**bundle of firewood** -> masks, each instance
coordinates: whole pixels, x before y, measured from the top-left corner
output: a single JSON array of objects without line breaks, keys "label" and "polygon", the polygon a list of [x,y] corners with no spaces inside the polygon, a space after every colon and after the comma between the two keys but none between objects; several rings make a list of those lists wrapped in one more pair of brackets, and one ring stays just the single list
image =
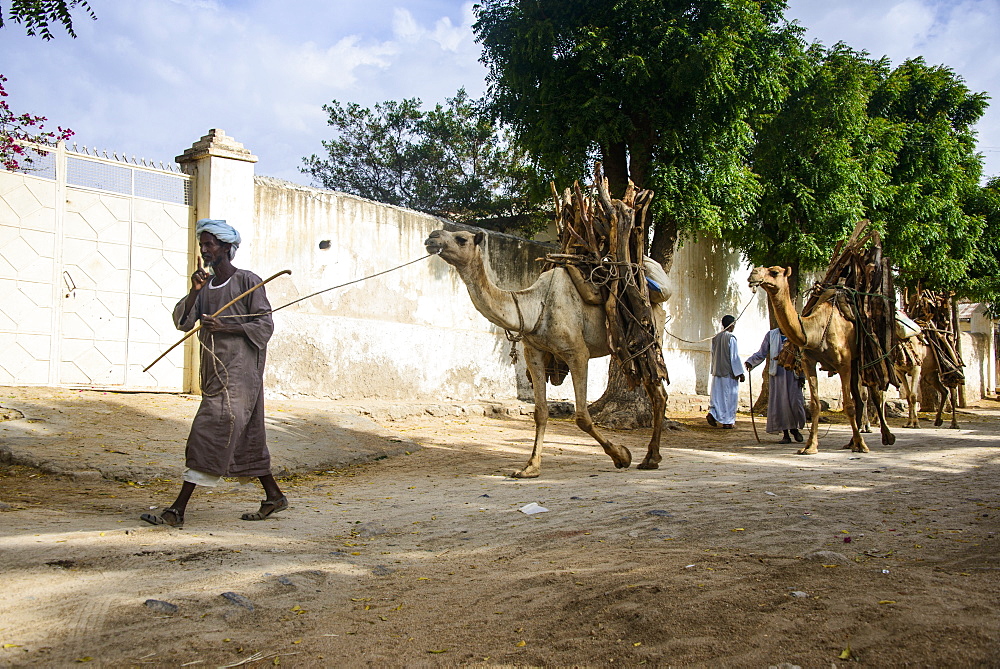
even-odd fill
[{"label": "bundle of firewood", "polygon": [[912,294],[906,292],[907,313],[921,328],[921,335],[932,351],[938,363],[938,371],[942,384],[947,387],[957,387],[964,384],[965,378],[962,368],[964,364],[957,350],[956,332],[954,326],[952,296],[950,292],[926,290],[918,286]]},{"label": "bundle of firewood", "polygon": [[895,329],[896,295],[888,259],[883,255],[880,236],[877,231],[867,232],[867,219],[857,224],[850,238],[836,246],[824,279],[817,283],[803,311],[803,315],[809,315],[822,295],[835,288],[837,304],[843,315],[854,323],[859,351],[858,369],[862,385],[884,391],[890,385],[899,386],[889,353],[897,347],[898,341]]},{"label": "bundle of firewood", "polygon": [[577,182],[560,196],[552,184],[560,248],[560,252],[546,255],[546,269],[560,265],[578,270],[584,279],[600,291],[605,310],[610,349],[632,387],[643,382],[662,382],[668,380],[660,342],[656,332],[643,261],[649,225],[649,207],[653,194],[652,190],[637,190],[631,181],[622,199],[612,199],[599,163],[595,169],[595,186],[588,195]]}]

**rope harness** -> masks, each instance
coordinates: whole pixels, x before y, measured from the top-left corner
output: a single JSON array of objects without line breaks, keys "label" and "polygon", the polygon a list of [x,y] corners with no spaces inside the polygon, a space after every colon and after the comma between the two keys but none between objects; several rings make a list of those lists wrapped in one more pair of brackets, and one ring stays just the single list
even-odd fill
[{"label": "rope harness", "polygon": [[516,347],[517,343],[523,340],[525,336],[533,335],[538,329],[541,323],[545,310],[546,305],[551,294],[552,286],[555,279],[555,274],[551,275],[545,298],[541,302],[539,314],[534,326],[530,330],[526,331],[524,327],[524,321],[523,316],[517,296],[517,292],[510,291],[518,318],[518,329],[514,332],[504,328],[505,335],[511,346],[509,355],[511,359],[511,364],[514,365],[518,362],[518,355]]}]

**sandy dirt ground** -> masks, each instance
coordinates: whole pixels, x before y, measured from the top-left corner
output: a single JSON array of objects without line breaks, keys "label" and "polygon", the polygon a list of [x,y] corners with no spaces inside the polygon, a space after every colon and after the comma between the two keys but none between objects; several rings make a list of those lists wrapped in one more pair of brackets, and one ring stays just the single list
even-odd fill
[{"label": "sandy dirt ground", "polygon": [[[838,413],[821,426],[821,454],[801,457],[769,435],[758,445],[745,415],[733,432],[711,429],[700,415],[673,416],[687,429],[667,432],[659,471],[620,470],[569,420],[552,420],[541,478],[520,481],[505,476],[526,461],[534,431],[530,418],[408,418],[390,425],[423,448],[372,463],[283,479],[292,508],[258,524],[238,520],[241,512],[255,509],[260,490],[231,483],[213,492],[197,491],[182,530],[143,524],[137,514],[172,501],[177,481],[125,482],[74,479],[19,466],[0,466],[0,660],[1,666],[455,666],[768,666],[1000,667],[1000,476],[1000,403],[985,401],[960,416],[962,430],[896,428],[897,443],[862,455],[839,449],[849,436]],[[648,432],[610,432],[641,460]],[[532,502],[548,510],[530,515],[519,510]],[[105,424],[108,435],[129,426]]]}]

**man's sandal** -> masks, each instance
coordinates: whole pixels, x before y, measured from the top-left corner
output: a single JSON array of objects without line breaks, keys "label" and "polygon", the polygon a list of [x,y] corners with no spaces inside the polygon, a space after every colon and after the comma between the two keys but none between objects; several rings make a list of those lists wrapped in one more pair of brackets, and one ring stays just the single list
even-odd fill
[{"label": "man's sandal", "polygon": [[241,515],[242,520],[253,521],[258,521],[266,519],[273,514],[286,509],[289,507],[288,501],[286,495],[274,500],[265,499],[261,501],[259,510],[255,512],[248,512]]},{"label": "man's sandal", "polygon": [[140,515],[140,519],[153,525],[167,525],[178,528],[183,527],[184,518],[183,514],[174,508],[166,508],[158,514],[150,513],[144,513]]}]

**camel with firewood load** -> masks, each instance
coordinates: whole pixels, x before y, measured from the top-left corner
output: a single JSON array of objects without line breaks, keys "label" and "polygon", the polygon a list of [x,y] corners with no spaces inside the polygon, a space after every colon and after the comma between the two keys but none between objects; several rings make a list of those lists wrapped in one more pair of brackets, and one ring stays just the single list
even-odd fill
[{"label": "camel with firewood load", "polygon": [[[811,426],[808,442],[797,454],[814,454],[818,452],[818,429],[820,406],[816,365],[839,375],[841,380],[844,412],[848,417],[852,428],[852,438],[844,447],[856,452],[869,452],[860,430],[861,408],[863,404],[858,367],[859,357],[855,323],[845,315],[841,292],[834,288],[828,288],[821,292],[811,313],[800,317],[792,302],[789,284],[792,268],[774,267],[756,267],[747,279],[751,287],[760,287],[765,290],[779,328],[792,344],[801,349],[806,376],[810,387]],[[877,392],[876,409],[880,419],[882,443],[889,446],[896,441],[885,422],[881,392]]]},{"label": "camel with firewood load", "polygon": [[[530,287],[516,291],[500,289],[489,276],[484,259],[485,234],[481,232],[434,230],[425,242],[426,249],[454,267],[466,285],[475,308],[493,324],[521,338],[528,373],[533,387],[535,435],[531,456],[523,468],[511,475],[518,478],[539,477],[543,441],[549,414],[546,397],[547,359],[553,357],[567,365],[574,389],[576,425],[599,443],[618,468],[628,468],[632,462],[628,448],[611,443],[596,428],[587,407],[588,360],[611,354],[603,297],[598,290],[586,282],[576,267],[556,267],[542,273]],[[644,387],[651,400],[653,420],[652,434],[644,460],[638,465],[638,469],[657,469],[661,460],[659,448],[666,403],[666,393],[661,382],[643,382]],[[652,311],[657,339],[662,340],[665,317],[663,307],[654,303]]]},{"label": "camel with firewood load", "polygon": [[897,356],[893,364],[900,382],[900,393],[908,404],[908,419],[903,428],[920,428],[917,406],[920,396],[921,379],[925,381],[934,391],[938,405],[934,425],[940,427],[943,423],[943,413],[946,403],[951,402],[951,429],[958,429],[957,415],[957,388],[947,388],[941,380],[937,358],[930,346],[922,342],[918,335],[901,339],[900,346],[907,349]]}]

